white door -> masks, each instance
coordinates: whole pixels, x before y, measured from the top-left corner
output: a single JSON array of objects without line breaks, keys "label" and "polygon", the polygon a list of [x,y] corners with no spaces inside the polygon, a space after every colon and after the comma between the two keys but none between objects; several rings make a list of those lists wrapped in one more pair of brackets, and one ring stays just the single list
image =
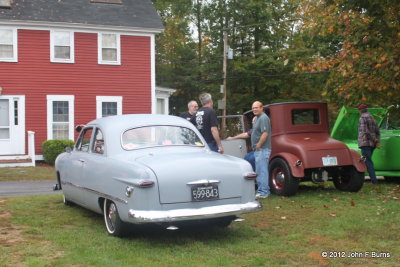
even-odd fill
[{"label": "white door", "polygon": [[25,154],[25,96],[0,96],[0,155],[6,155]]}]

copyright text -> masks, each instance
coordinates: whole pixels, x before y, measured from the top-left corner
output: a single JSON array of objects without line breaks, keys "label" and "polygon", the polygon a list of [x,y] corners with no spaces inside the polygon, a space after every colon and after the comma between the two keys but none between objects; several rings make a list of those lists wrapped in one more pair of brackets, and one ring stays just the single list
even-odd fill
[{"label": "copyright text", "polygon": [[391,256],[390,252],[377,252],[373,251],[357,252],[334,251],[323,251],[320,255],[324,258],[390,258]]}]

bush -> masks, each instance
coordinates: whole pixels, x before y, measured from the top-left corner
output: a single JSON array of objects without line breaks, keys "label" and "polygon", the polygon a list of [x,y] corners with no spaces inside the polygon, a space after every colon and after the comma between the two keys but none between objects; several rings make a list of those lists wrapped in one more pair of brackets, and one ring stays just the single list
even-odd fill
[{"label": "bush", "polygon": [[74,145],[74,141],[70,140],[64,140],[60,139],[58,140],[48,140],[43,142],[42,145],[42,152],[45,162],[49,164],[54,165],[56,159],[59,154],[63,153],[68,146],[72,148]]}]

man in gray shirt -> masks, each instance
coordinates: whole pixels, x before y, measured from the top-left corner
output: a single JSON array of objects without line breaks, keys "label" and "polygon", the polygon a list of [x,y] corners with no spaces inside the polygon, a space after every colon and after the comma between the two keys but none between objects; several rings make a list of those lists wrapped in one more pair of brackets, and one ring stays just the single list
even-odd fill
[{"label": "man in gray shirt", "polygon": [[268,164],[271,151],[271,126],[269,117],[265,114],[263,108],[263,104],[259,101],[255,101],[252,106],[252,110],[257,119],[252,132],[251,137],[251,141],[252,147],[254,151],[256,171],[257,175],[258,174],[257,178],[258,190],[257,188],[256,198],[264,198],[268,197],[270,193],[269,184]]}]

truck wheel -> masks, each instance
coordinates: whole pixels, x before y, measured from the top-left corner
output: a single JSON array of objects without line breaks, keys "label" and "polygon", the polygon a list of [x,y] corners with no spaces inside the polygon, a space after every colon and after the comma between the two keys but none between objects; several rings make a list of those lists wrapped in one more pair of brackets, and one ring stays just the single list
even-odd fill
[{"label": "truck wheel", "polygon": [[290,196],[295,195],[298,189],[299,184],[299,180],[292,176],[288,165],[284,159],[278,158],[274,158],[270,163],[269,173],[270,187],[272,193],[282,196]]},{"label": "truck wheel", "polygon": [[335,186],[338,190],[350,192],[358,192],[362,187],[364,182],[365,176],[366,175],[362,172],[358,172],[353,166],[351,166],[343,168],[335,173],[333,177],[333,182]]}]

